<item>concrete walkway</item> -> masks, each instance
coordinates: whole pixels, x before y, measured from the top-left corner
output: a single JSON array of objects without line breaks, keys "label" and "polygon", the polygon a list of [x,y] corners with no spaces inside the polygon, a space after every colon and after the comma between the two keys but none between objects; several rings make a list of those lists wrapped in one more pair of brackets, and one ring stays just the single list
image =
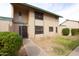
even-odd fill
[{"label": "concrete walkway", "polygon": [[68,55],[70,56],[79,56],[79,46]]},{"label": "concrete walkway", "polygon": [[26,52],[28,56],[47,56],[47,54],[43,49],[38,46],[33,42],[30,40],[26,40],[25,38],[24,44],[23,48],[22,46],[23,50],[25,50],[25,52]]}]

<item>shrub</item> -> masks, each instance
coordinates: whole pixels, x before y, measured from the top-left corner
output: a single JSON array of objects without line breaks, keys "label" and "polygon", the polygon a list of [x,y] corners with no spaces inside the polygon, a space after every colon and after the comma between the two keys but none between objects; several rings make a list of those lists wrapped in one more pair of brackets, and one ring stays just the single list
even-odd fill
[{"label": "shrub", "polygon": [[11,32],[0,32],[0,53],[1,57],[3,55],[10,55],[8,56],[13,55],[17,55],[18,51],[20,48],[22,43],[22,39],[17,33]]},{"label": "shrub", "polygon": [[70,31],[69,28],[65,28],[62,30],[62,34],[66,36],[69,35]]},{"label": "shrub", "polygon": [[79,29],[71,29],[71,34],[74,35],[79,35]]}]

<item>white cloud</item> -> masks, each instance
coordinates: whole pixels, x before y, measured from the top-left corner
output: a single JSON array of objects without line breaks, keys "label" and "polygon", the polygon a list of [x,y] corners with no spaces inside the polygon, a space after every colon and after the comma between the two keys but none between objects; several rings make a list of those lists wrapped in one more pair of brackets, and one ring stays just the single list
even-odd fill
[{"label": "white cloud", "polygon": [[73,19],[77,19],[78,21],[79,17],[79,4],[74,4],[76,5],[72,5],[71,7],[61,11],[58,13],[61,14],[64,18]]}]

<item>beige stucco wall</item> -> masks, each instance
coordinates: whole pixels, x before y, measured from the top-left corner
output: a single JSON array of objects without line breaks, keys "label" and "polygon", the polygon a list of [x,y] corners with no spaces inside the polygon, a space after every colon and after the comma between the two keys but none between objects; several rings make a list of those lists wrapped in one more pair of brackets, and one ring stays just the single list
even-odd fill
[{"label": "beige stucco wall", "polygon": [[[67,21],[63,23],[63,24],[59,26],[59,31],[61,36],[62,34],[62,29],[65,28],[69,28],[71,31],[72,27],[74,29],[75,28],[79,28],[79,23],[74,21]],[[72,33],[68,34],[71,35],[71,34]],[[62,26],[63,25],[65,26]]]},{"label": "beige stucco wall", "polygon": [[[14,18],[13,18],[15,22],[28,23],[28,13],[27,9],[26,9],[21,6],[14,6],[13,10],[14,8]],[[21,12],[22,16],[19,16],[19,12]]]},{"label": "beige stucco wall", "polygon": [[[58,27],[58,19],[54,18],[55,17],[48,14],[45,14],[44,17],[44,34],[45,32],[44,36],[55,36],[57,34],[59,33],[56,33],[56,27]],[[49,32],[49,27],[53,27],[53,32]]]},{"label": "beige stucco wall", "polygon": [[67,26],[65,27],[72,28],[79,28],[79,23],[74,21],[67,21],[64,23],[62,24]]},{"label": "beige stucco wall", "polygon": [[36,19],[35,21],[35,25],[44,26],[44,22],[45,21],[41,20]]},{"label": "beige stucco wall", "polygon": [[0,32],[6,32],[4,31],[9,32],[10,31],[10,27],[12,24],[12,22],[10,21],[6,21],[6,19],[0,19]]},{"label": "beige stucco wall", "polygon": [[29,15],[28,20],[29,18],[28,25],[28,35],[30,39],[33,39],[34,37],[35,31],[34,27],[35,29],[34,25],[35,27],[34,22],[34,12],[31,8],[29,11]]}]

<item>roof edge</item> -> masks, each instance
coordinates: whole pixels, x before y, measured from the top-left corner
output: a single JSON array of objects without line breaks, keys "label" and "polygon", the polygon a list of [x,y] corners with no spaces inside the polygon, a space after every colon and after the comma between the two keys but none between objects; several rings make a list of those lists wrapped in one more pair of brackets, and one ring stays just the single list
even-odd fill
[{"label": "roof edge", "polygon": [[27,6],[34,9],[39,10],[46,13],[59,17],[63,18],[63,16],[58,15],[52,12],[46,10],[39,7],[37,7],[33,5],[26,3],[10,3],[13,4],[20,4],[26,6]]},{"label": "roof edge", "polygon": [[37,7],[33,5],[25,3],[23,4],[26,5],[27,5],[35,9],[37,9],[45,12],[56,16],[61,17],[63,17],[52,12],[46,10],[39,7]]},{"label": "roof edge", "polygon": [[79,21],[73,20],[66,19],[66,20],[59,25],[59,26],[63,25],[63,23],[67,22],[65,21],[70,21],[79,22]]},{"label": "roof edge", "polygon": [[11,19],[13,18],[9,17],[0,16],[0,18]]}]

